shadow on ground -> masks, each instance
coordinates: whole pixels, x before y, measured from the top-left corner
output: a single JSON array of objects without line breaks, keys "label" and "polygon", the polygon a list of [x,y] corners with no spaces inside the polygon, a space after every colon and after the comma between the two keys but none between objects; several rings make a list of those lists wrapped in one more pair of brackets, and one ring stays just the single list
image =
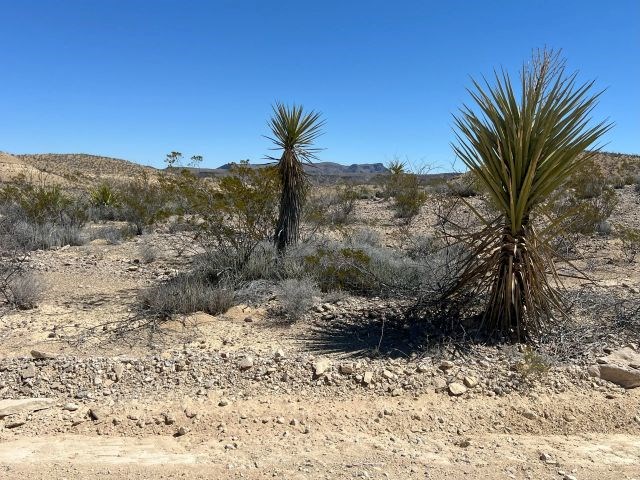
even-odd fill
[{"label": "shadow on ground", "polygon": [[[305,348],[317,354],[335,354],[354,357],[370,357],[403,358],[426,355],[435,356],[447,356],[464,355],[470,348],[473,340],[458,322],[453,322],[440,316],[417,314],[410,310],[400,314],[396,313],[390,314],[382,310],[370,312],[365,316],[335,319],[327,321],[319,321],[300,339]],[[452,330],[449,325],[456,325],[456,329]]]}]

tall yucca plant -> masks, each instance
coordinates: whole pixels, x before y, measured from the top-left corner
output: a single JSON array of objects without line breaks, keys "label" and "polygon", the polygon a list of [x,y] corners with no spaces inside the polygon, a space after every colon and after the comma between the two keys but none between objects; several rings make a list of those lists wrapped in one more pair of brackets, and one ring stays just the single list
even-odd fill
[{"label": "tall yucca plant", "polygon": [[495,74],[495,84],[473,82],[474,89],[469,91],[477,106],[475,110],[465,104],[454,118],[458,142],[453,147],[456,154],[486,188],[491,199],[501,214],[496,219],[484,220],[484,228],[467,238],[471,247],[471,254],[464,262],[459,282],[451,289],[450,295],[471,291],[487,298],[484,314],[484,328],[524,341],[537,333],[563,309],[557,288],[560,284],[553,262],[553,252],[547,241],[547,234],[554,226],[537,229],[532,220],[539,207],[567,178],[580,164],[591,157],[597,150],[586,152],[612,125],[605,121],[592,125],[590,116],[602,92],[591,94],[593,83],[576,84],[576,73],[565,76],[565,64],[557,52],[543,50],[534,53],[531,63],[523,65],[518,94],[507,73]]},{"label": "tall yucca plant", "polygon": [[299,226],[302,208],[307,185],[307,179],[303,166],[303,161],[308,163],[317,158],[316,154],[320,149],[313,146],[314,142],[321,133],[324,123],[319,112],[312,111],[305,113],[302,106],[294,105],[290,107],[277,102],[273,107],[273,115],[268,123],[273,136],[268,138],[276,144],[275,150],[282,150],[282,155],[279,159],[272,157],[268,158],[278,161],[278,170],[282,188],[278,220],[274,240],[278,252],[282,253],[288,245],[297,243],[299,236]]}]

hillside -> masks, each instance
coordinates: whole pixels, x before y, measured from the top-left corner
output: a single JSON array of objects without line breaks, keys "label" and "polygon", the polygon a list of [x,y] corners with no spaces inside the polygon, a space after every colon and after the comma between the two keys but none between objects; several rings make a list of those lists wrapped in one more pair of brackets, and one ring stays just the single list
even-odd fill
[{"label": "hillside", "polygon": [[49,173],[55,172],[71,181],[78,180],[86,180],[110,178],[114,179],[127,178],[145,171],[150,172],[155,171],[155,169],[126,160],[87,154],[57,154],[48,153],[44,154],[28,154],[14,155],[18,159],[42,172]]}]

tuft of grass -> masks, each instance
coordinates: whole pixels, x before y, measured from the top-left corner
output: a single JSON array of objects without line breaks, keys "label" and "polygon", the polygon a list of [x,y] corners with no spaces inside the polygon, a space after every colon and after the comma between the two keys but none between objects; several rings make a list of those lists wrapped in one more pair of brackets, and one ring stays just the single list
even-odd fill
[{"label": "tuft of grass", "polygon": [[315,282],[309,278],[303,278],[301,279],[286,279],[279,282],[277,288],[277,294],[279,303],[283,313],[286,318],[292,321],[300,320],[313,306],[315,297],[319,297],[321,293]]},{"label": "tuft of grass", "polygon": [[22,310],[29,310],[37,307],[41,300],[44,290],[44,286],[40,280],[36,275],[29,273],[23,273],[11,278],[8,285],[9,299],[9,303],[15,308]]}]

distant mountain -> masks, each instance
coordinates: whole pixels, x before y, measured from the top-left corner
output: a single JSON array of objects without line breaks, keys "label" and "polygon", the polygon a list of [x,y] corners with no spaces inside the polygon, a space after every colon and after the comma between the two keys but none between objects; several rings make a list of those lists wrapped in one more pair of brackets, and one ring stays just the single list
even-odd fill
[{"label": "distant mountain", "polygon": [[[335,176],[356,175],[379,174],[389,173],[389,170],[381,163],[344,165],[333,162],[316,162],[310,165],[305,165],[305,170],[311,175],[326,175]],[[215,169],[196,169],[200,172],[214,172],[217,170],[225,171],[230,169],[233,163],[227,163]],[[265,164],[248,164],[253,168],[262,168],[268,166],[274,165],[274,163],[267,163]]]}]

